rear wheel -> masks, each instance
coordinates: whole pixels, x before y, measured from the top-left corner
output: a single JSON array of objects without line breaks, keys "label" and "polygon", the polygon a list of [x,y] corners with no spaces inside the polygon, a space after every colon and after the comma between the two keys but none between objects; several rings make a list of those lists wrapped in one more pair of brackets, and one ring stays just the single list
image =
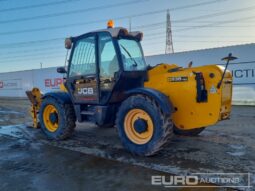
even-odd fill
[{"label": "rear wheel", "polygon": [[162,149],[164,145],[168,142],[173,134],[172,123],[171,116],[164,114],[160,108],[153,99],[143,95],[136,95],[130,97],[124,101],[120,107],[117,115],[116,124],[119,134],[121,140],[125,148],[134,154],[144,156],[148,156],[156,154],[160,150]]},{"label": "rear wheel", "polygon": [[60,140],[65,139],[71,136],[73,132],[75,127],[75,123],[76,119],[74,110],[72,105],[68,104],[63,104],[59,102],[56,99],[49,97],[43,100],[39,113],[39,118],[42,131],[46,134],[47,137],[51,139]]},{"label": "rear wheel", "polygon": [[200,134],[205,128],[205,127],[198,128],[187,130],[182,130],[175,126],[174,127],[174,132],[176,135],[191,136],[196,136]]}]

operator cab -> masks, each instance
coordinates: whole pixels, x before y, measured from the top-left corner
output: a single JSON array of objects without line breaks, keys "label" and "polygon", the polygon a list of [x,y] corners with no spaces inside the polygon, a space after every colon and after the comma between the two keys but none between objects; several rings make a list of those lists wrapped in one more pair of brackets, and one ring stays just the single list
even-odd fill
[{"label": "operator cab", "polygon": [[143,87],[144,81],[147,77],[147,68],[140,42],[143,36],[142,32],[128,32],[128,30],[124,28],[113,28],[113,23],[112,21],[108,23],[107,29],[90,32],[77,37],[73,37],[66,39],[65,46],[67,49],[71,49],[67,72],[63,68],[58,68],[58,72],[62,73],[65,72],[67,73],[66,85],[67,89],[71,96],[73,103],[80,104],[98,104],[102,105],[110,103],[115,103],[120,101],[125,98],[125,92],[136,87]]}]

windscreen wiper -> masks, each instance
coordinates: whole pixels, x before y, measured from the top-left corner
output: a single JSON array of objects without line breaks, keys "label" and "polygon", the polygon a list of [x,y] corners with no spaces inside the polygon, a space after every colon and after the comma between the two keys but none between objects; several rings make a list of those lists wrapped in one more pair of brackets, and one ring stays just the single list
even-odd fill
[{"label": "windscreen wiper", "polygon": [[137,67],[138,65],[136,61],[131,55],[127,49],[122,45],[120,45],[128,55],[130,59],[134,62],[133,67]]}]

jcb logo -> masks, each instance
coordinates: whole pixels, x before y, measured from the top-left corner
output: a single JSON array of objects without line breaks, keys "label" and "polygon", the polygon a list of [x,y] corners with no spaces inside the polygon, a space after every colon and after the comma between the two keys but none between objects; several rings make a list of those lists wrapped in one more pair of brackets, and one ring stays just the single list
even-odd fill
[{"label": "jcb logo", "polygon": [[78,94],[81,95],[93,95],[94,93],[93,88],[79,88],[78,90]]}]

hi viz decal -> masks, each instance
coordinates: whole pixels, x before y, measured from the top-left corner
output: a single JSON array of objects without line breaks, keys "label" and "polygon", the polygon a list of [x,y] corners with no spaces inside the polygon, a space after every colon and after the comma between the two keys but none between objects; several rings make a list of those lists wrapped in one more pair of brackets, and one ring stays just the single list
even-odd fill
[{"label": "hi viz decal", "polygon": [[78,95],[93,95],[94,93],[94,92],[93,88],[78,88]]}]

